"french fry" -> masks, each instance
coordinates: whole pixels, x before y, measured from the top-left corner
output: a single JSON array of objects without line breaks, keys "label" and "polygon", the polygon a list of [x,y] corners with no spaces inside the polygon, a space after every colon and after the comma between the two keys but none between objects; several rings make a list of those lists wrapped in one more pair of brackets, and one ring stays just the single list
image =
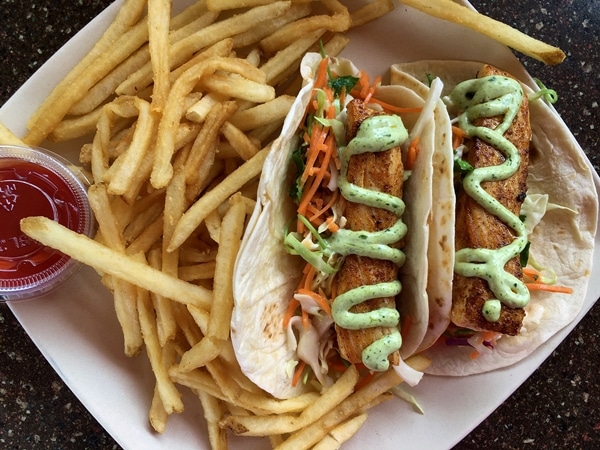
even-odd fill
[{"label": "french fry", "polygon": [[169,40],[169,32],[171,12],[171,1],[167,0],[148,0],[148,12],[147,16],[148,26],[148,43],[154,83],[153,85],[152,106],[152,110],[156,112],[161,112],[166,102],[170,86],[170,82],[169,78],[170,70],[168,51],[170,45]]},{"label": "french fry", "polygon": [[309,15],[311,11],[311,6],[307,3],[298,4],[294,3],[283,15],[264,22],[258,27],[251,28],[244,32],[233,36],[234,48],[240,48],[255,44],[272,33],[289,23]]},{"label": "french fry", "polygon": [[226,450],[228,447],[226,430],[220,428],[218,422],[225,412],[225,408],[222,401],[204,391],[199,390],[197,394],[202,405],[208,428],[209,442],[212,450]]},{"label": "french fry", "polygon": [[197,280],[208,279],[206,280],[214,278],[216,263],[212,262],[207,262],[189,266],[180,266],[178,270],[178,278],[189,282]]},{"label": "french fry", "polygon": [[208,393],[210,395],[221,400],[228,401],[228,397],[223,393],[213,378],[204,368],[195,370],[188,372],[183,372],[176,366],[174,366],[169,369],[169,375],[172,380],[178,384],[196,390]]},{"label": "french fry", "polygon": [[143,337],[147,354],[154,373],[156,378],[156,386],[164,409],[167,414],[177,413],[183,411],[184,407],[181,397],[181,393],[177,389],[168,375],[168,370],[162,362],[162,348],[159,342],[155,316],[151,301],[145,290],[145,295],[141,295],[138,299],[138,307]]},{"label": "french fry", "polygon": [[7,126],[0,122],[0,144],[9,145],[18,145],[25,146],[24,142],[13,133]]},{"label": "french fry", "polygon": [[73,258],[102,272],[122,279],[145,289],[155,292],[179,302],[187,304],[194,304],[209,311],[212,303],[212,292],[199,286],[188,283],[151,268],[147,265],[139,262],[132,258],[102,245],[87,237],[74,232],[56,222],[44,217],[32,216],[21,220],[21,228],[29,237],[58,250]]},{"label": "french fry", "polygon": [[114,195],[123,195],[130,191],[131,187],[135,184],[135,175],[140,173],[140,169],[144,159],[150,151],[150,146],[154,133],[154,116],[151,112],[151,105],[145,101],[136,97],[134,102],[139,113],[131,143],[127,151],[120,155],[104,173],[102,180],[108,183],[108,192]]},{"label": "french fry", "polygon": [[246,390],[233,380],[225,365],[217,359],[207,364],[206,367],[219,387],[230,402],[235,403],[256,414],[280,414],[300,411],[304,409],[318,398],[318,394],[314,392],[301,395],[293,398],[281,400],[274,399],[267,395]]},{"label": "french fry", "polygon": [[180,363],[179,362],[180,371],[185,373],[198,368],[203,367],[216,358],[220,353],[224,343],[224,341],[210,336],[206,336],[197,343],[182,355]]},{"label": "french fry", "polygon": [[[149,292],[156,317],[156,327],[160,346],[164,348],[170,340],[175,337],[177,330],[177,325],[172,310],[172,305],[171,300],[153,292]],[[165,268],[164,260],[161,257],[161,253],[160,249],[156,247],[148,251],[148,259],[149,265],[154,269],[163,271],[165,273],[169,273]]]},{"label": "french fry", "polygon": [[214,73],[203,78],[201,82],[204,88],[222,95],[252,102],[259,103],[263,103],[272,100],[275,96],[275,91],[273,87],[267,84],[243,78],[238,76],[219,73]]},{"label": "french fry", "polygon": [[203,221],[205,217],[239,189],[246,183],[259,174],[265,159],[268,152],[268,147],[260,151],[252,158],[243,164],[214,188],[208,192],[186,211],[177,224],[167,250],[172,251],[183,244],[183,243]]},{"label": "french fry", "polygon": [[332,410],[352,393],[359,378],[358,372],[355,366],[350,366],[334,384],[322,393],[320,397],[298,415],[286,415],[252,416],[248,415],[242,416],[228,416],[221,422],[222,426],[230,429],[236,434],[250,436],[265,436],[291,433],[316,421]]},{"label": "french fry", "polygon": [[394,9],[394,4],[393,0],[375,0],[350,13],[351,21],[351,28],[355,28],[381,17]]},{"label": "french fry", "polygon": [[207,335],[224,341],[228,339],[230,332],[230,323],[233,306],[233,273],[235,260],[241,243],[241,239],[244,229],[244,222],[246,214],[246,209],[240,194],[235,194],[230,200],[230,207],[223,217],[221,233],[228,238],[222,240],[217,251],[213,293],[216,300],[211,309]]},{"label": "french fry", "polygon": [[176,129],[174,125],[178,125],[183,112],[183,106],[179,99],[191,92],[199,78],[206,74],[213,73],[219,70],[228,72],[237,73],[252,81],[260,81],[264,79],[264,73],[242,59],[232,58],[220,58],[216,57],[204,61],[189,69],[179,77],[172,87],[158,129],[155,158],[152,173],[150,180],[153,186],[158,189],[167,185],[171,179],[173,170],[171,161],[174,151]]},{"label": "french fry", "polygon": [[[276,1],[264,6],[257,7],[227,19],[217,22],[186,38],[173,44],[169,53],[169,58],[172,69],[182,64],[191,58],[195,53],[237,34],[256,26],[258,23],[278,17],[286,12],[292,4],[288,1]],[[117,88],[116,92],[121,95],[127,94],[132,95],[150,84],[152,72],[150,64],[148,63]]]},{"label": "french fry", "polygon": [[324,30],[320,29],[306,34],[296,40],[288,46],[278,52],[265,63],[261,68],[266,74],[266,81],[271,84],[278,84],[279,81],[288,77],[293,73],[297,72],[297,68],[302,57],[320,37],[324,35]]},{"label": "french fry", "polygon": [[156,384],[153,395],[149,413],[149,420],[152,427],[155,431],[161,434],[166,430],[167,423],[168,419],[168,414],[164,407],[161,399],[159,393],[157,385]]},{"label": "french fry", "polygon": [[245,161],[253,157],[260,149],[260,141],[258,143],[250,138],[241,130],[229,121],[226,121],[221,127],[220,131],[224,138],[229,142],[236,153],[238,155]]},{"label": "french fry", "polygon": [[269,124],[275,121],[283,120],[287,114],[295,98],[287,95],[282,95],[270,101],[236,113],[231,117],[230,122],[241,130],[246,131],[252,130]]},{"label": "french fry", "polygon": [[155,244],[161,239],[163,230],[163,217],[161,216],[156,219],[151,223],[136,237],[129,243],[126,249],[126,254],[131,255],[138,253],[147,253],[152,247]]},{"label": "french fry", "polygon": [[364,407],[394,386],[402,382],[402,380],[392,369],[377,377],[373,381],[362,388],[341,402],[338,408],[326,414],[320,419],[294,433],[278,447],[279,450],[292,449],[299,449],[310,448],[322,440],[331,431],[348,418],[362,411]]},{"label": "french fry", "polygon": [[367,420],[367,414],[363,413],[351,418],[337,426],[337,427],[330,431],[326,437],[313,447],[313,450],[334,450],[339,449],[341,445],[345,442],[357,432]]},{"label": "french fry", "polygon": [[286,25],[260,41],[260,45],[267,54],[273,54],[294,42],[299,36],[303,36],[316,30],[324,29],[334,32],[342,32],[348,30],[351,25],[350,16],[346,8],[344,12],[337,12],[332,15],[316,15],[301,19]]},{"label": "french fry", "polygon": [[112,249],[123,252],[125,251],[125,243],[122,231],[119,229],[117,220],[113,213],[110,199],[105,184],[94,184],[88,190],[88,197],[91,208],[97,218],[99,230],[102,234],[105,243]]},{"label": "french fry", "polygon": [[229,97],[215,93],[211,92],[206,94],[193,105],[188,108],[186,114],[186,118],[190,120],[199,124],[203,123],[211,110],[213,106],[221,102],[227,101]]},{"label": "french fry", "polygon": [[137,301],[138,291],[135,285],[119,278],[113,277],[113,294],[115,313],[123,332],[124,346],[124,354],[130,357],[138,355],[143,347],[143,340],[140,323],[138,318]]},{"label": "french fry", "polygon": [[206,4],[209,10],[217,11],[233,9],[251,7],[255,6],[264,5],[272,2],[272,0],[207,0]]},{"label": "french fry", "polygon": [[210,150],[216,149],[217,140],[219,135],[220,128],[231,116],[237,110],[237,104],[231,101],[216,103],[211,109],[208,116],[195,140],[185,164],[185,179],[187,184],[191,184],[201,177],[200,169]]},{"label": "french fry", "polygon": [[204,223],[209,234],[212,240],[219,244],[220,240],[221,221],[222,219],[217,208],[210,213],[206,216]]},{"label": "french fry", "polygon": [[[80,99],[91,86],[109,72],[111,67],[117,64],[123,53],[128,51],[129,47],[125,48],[122,42],[116,44],[126,33],[131,33],[130,29],[140,16],[146,5],[146,0],[127,0],[119,11],[116,17],[100,39],[82,60],[71,70],[30,118],[27,125],[29,131],[23,141],[29,145],[39,145],[66,114],[74,103]],[[106,57],[111,53],[116,53],[110,58]],[[135,41],[133,47],[140,46]],[[140,34],[143,41],[143,29]],[[119,52],[112,52],[116,47]],[[102,62],[101,66],[95,63]],[[85,74],[85,78],[81,77]]]},{"label": "french fry", "polygon": [[438,18],[462,25],[487,36],[517,51],[549,65],[555,65],[561,63],[566,57],[565,53],[558,48],[538,40],[508,25],[479,13],[465,6],[455,3],[451,0],[400,0],[401,3]]},{"label": "french fry", "polygon": [[47,137],[48,140],[54,142],[61,142],[74,139],[93,133],[96,129],[96,125],[102,111],[100,107],[83,115],[62,120],[52,131]]}]

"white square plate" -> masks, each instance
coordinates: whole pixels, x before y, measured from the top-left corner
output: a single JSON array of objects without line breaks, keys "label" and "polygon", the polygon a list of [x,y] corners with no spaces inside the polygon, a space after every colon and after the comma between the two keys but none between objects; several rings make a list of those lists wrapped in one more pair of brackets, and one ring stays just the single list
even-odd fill
[{"label": "white square plate", "polygon": [[[66,284],[43,300],[10,304],[12,311],[52,366],[86,407],[124,449],[155,450],[169,448],[209,448],[200,403],[190,394],[185,394],[186,412],[170,418],[166,433],[160,436],[151,430],[147,417],[154,385],[154,378],[144,355],[131,360],[123,355],[121,331],[115,316],[111,296],[101,284],[95,272],[87,267]],[[562,330],[525,360],[510,367],[485,374],[461,378],[425,377],[413,392],[427,414],[416,414],[410,405],[401,401],[386,402],[371,412],[367,425],[344,447],[350,449],[370,448],[375,441],[380,450],[397,448],[399,442],[409,443],[411,448],[443,449],[452,447],[503,402],[553,351],[600,296],[600,253],[595,252],[591,280],[583,309],[571,325]],[[343,54],[373,74],[384,74],[392,63],[422,59],[457,59],[484,60],[500,67],[531,83],[531,78],[509,50],[493,41],[461,27],[441,21],[400,5],[393,13],[350,34],[350,44]],[[86,53],[110,22],[123,2],[117,0],[54,55],[0,110],[0,119],[18,135],[24,135],[27,120],[41,102],[71,67]],[[232,439],[232,448],[271,448],[264,439]],[[65,149],[48,144],[50,148],[75,155],[77,148]],[[186,0],[174,0],[175,10],[190,3]],[[600,190],[600,180],[593,169],[596,187]],[[460,414],[456,414],[456,405],[461,405]]]}]

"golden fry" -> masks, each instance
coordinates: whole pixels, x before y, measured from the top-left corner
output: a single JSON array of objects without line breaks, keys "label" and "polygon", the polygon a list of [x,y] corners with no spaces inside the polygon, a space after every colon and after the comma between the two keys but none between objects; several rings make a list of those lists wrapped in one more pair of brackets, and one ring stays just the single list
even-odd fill
[{"label": "golden fry", "polygon": [[167,185],[171,179],[173,170],[170,162],[174,152],[176,131],[181,117],[183,113],[183,105],[180,99],[190,93],[194,87],[198,79],[207,74],[213,73],[219,70],[239,74],[252,81],[259,81],[264,78],[264,73],[244,60],[235,58],[210,58],[189,69],[179,77],[172,87],[158,128],[155,159],[151,177],[151,184],[158,189]]},{"label": "golden fry", "polygon": [[296,97],[286,95],[282,95],[270,101],[242,111],[236,113],[231,117],[230,122],[241,130],[246,131],[252,130],[284,119]]},{"label": "golden fry", "polygon": [[367,420],[367,414],[362,413],[342,423],[328,433],[326,437],[313,447],[313,450],[332,450],[339,449],[341,445],[354,435]]},{"label": "golden fry", "polygon": [[82,235],[78,234],[47,218],[34,216],[26,218],[21,221],[21,230],[30,237],[48,246],[56,249],[82,262],[103,272],[123,279],[131,283],[182,303],[193,304],[205,309],[210,309],[212,302],[212,293],[206,289],[164,274],[130,257],[106,247]]},{"label": "golden fry", "polygon": [[156,320],[152,304],[148,295],[144,295],[138,299],[138,307],[141,325],[146,351],[156,378],[156,382],[157,388],[163,407],[167,414],[177,413],[183,411],[184,406],[181,399],[181,395],[168,375],[168,370],[162,362],[162,348],[159,343],[158,334],[156,327]]},{"label": "golden fry", "polygon": [[393,0],[375,0],[350,13],[351,19],[351,28],[355,28],[378,18],[392,11],[395,8]]},{"label": "golden fry", "polygon": [[230,207],[223,217],[221,232],[226,237],[220,244],[217,252],[213,292],[215,301],[211,309],[207,335],[224,341],[229,338],[230,330],[231,313],[233,308],[233,274],[235,261],[241,242],[246,214],[246,209],[239,193],[230,198]]},{"label": "golden fry", "polygon": [[229,416],[222,421],[222,425],[227,427],[237,434],[249,436],[265,436],[291,433],[314,422],[333,409],[353,392],[359,376],[355,366],[350,366],[332,386],[323,392],[319,398],[298,415],[274,415],[252,416],[247,415],[241,416]]},{"label": "golden fry", "polygon": [[170,45],[169,40],[169,32],[171,12],[171,1],[167,0],[148,0],[148,12],[147,16],[148,26],[148,40],[149,50],[154,82],[153,86],[152,103],[152,110],[161,112],[166,102],[170,85],[169,75],[170,71],[168,49]]},{"label": "golden fry", "polygon": [[25,145],[23,141],[16,136],[7,126],[0,122],[0,144],[9,145]]},{"label": "golden fry", "polygon": [[520,31],[508,25],[479,13],[472,9],[449,0],[399,0],[404,4],[435,17],[468,27],[522,53],[546,64],[553,65],[561,63],[567,57],[562,50],[531,37]]},{"label": "golden fry", "polygon": [[193,205],[187,211],[178,222],[168,247],[169,251],[172,251],[183,244],[183,243],[203,221],[206,216],[237,191],[247,182],[259,174],[269,149],[265,148],[237,169],[214,188],[203,196]]}]

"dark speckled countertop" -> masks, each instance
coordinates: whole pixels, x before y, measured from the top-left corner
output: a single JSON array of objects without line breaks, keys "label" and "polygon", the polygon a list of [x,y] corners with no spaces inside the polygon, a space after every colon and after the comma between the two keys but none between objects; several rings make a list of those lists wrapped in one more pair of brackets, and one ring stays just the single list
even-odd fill
[{"label": "dark speckled countertop", "polygon": [[[598,366],[600,359],[600,304],[597,304],[534,374],[490,416],[459,443],[455,449],[591,449],[600,448],[600,377]],[[0,306],[0,449],[109,449],[120,448],[87,411],[60,379],[27,336],[6,305]],[[560,100],[556,107],[598,171],[600,167],[600,106],[600,0],[511,1],[507,0],[484,1],[473,0],[473,4],[481,11],[536,37],[561,47],[567,54],[567,60],[559,66],[549,67],[527,58],[521,59],[531,73],[559,92]],[[0,105],[4,102],[62,45],[111,2],[107,0],[0,0]],[[402,448],[411,448],[409,443]]]}]

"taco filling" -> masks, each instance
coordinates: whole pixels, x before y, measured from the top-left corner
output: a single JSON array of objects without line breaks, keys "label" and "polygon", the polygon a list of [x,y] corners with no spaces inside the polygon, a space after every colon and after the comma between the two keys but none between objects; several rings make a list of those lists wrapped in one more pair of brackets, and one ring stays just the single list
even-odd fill
[{"label": "taco filling", "polygon": [[[423,375],[408,366],[403,359],[417,348],[427,326],[427,301],[425,297],[427,220],[431,203],[431,166],[434,100],[425,101],[398,86],[386,91],[346,61],[309,54],[312,81],[306,95],[298,97],[303,108],[291,113],[295,124],[272,151],[278,160],[274,171],[264,172],[260,182],[271,185],[276,181],[285,186],[264,199],[256,218],[266,220],[271,206],[287,220],[276,219],[282,228],[272,232],[282,238],[279,243],[287,255],[275,247],[270,253],[272,262],[291,276],[287,279],[269,280],[273,287],[253,288],[254,308],[263,309],[271,301],[278,312],[273,317],[285,336],[276,347],[284,357],[278,362],[285,367],[285,376],[279,376],[276,385],[288,383],[285,394],[267,385],[266,377],[275,378],[274,373],[255,375],[255,382],[277,396],[299,391],[312,380],[324,387],[350,364],[357,365],[366,376],[393,367],[408,384],[416,384]],[[241,348],[250,344],[240,337],[253,331],[234,325],[233,344],[239,341],[242,370],[252,373],[254,363],[245,364]],[[249,268],[240,271],[244,256],[238,258],[239,280],[250,279]],[[408,205],[418,194],[422,196],[419,209]],[[246,292],[245,298],[236,298],[236,309],[251,298]],[[401,332],[401,323],[411,323],[406,333]],[[439,97],[441,87],[430,96]],[[407,293],[420,293],[407,299]],[[244,241],[251,242],[252,232]],[[409,280],[405,291],[403,279]],[[274,333],[268,338],[275,342]]]},{"label": "taco filling", "polygon": [[[561,164],[564,158],[581,159],[581,150],[574,147],[573,139],[548,106],[526,86],[507,73],[489,65],[462,61],[422,61],[395,65],[392,70],[392,82],[422,83],[414,89],[425,96],[429,77],[440,77],[444,83],[448,119],[437,123],[438,134],[452,134],[452,145],[436,147],[436,152],[454,153],[456,206],[453,220],[436,224],[455,236],[451,307],[432,309],[430,324],[438,331],[425,340],[432,345],[420,348],[433,362],[426,372],[444,375],[463,375],[491,370],[517,362],[572,320],[581,306],[584,297],[595,229],[597,209],[597,194],[588,190],[578,190],[576,185],[590,182],[589,171],[581,169],[578,182],[572,174],[584,166],[578,163],[573,166]],[[560,297],[556,293],[573,294],[573,298]],[[433,217],[441,215],[434,207]]]}]

